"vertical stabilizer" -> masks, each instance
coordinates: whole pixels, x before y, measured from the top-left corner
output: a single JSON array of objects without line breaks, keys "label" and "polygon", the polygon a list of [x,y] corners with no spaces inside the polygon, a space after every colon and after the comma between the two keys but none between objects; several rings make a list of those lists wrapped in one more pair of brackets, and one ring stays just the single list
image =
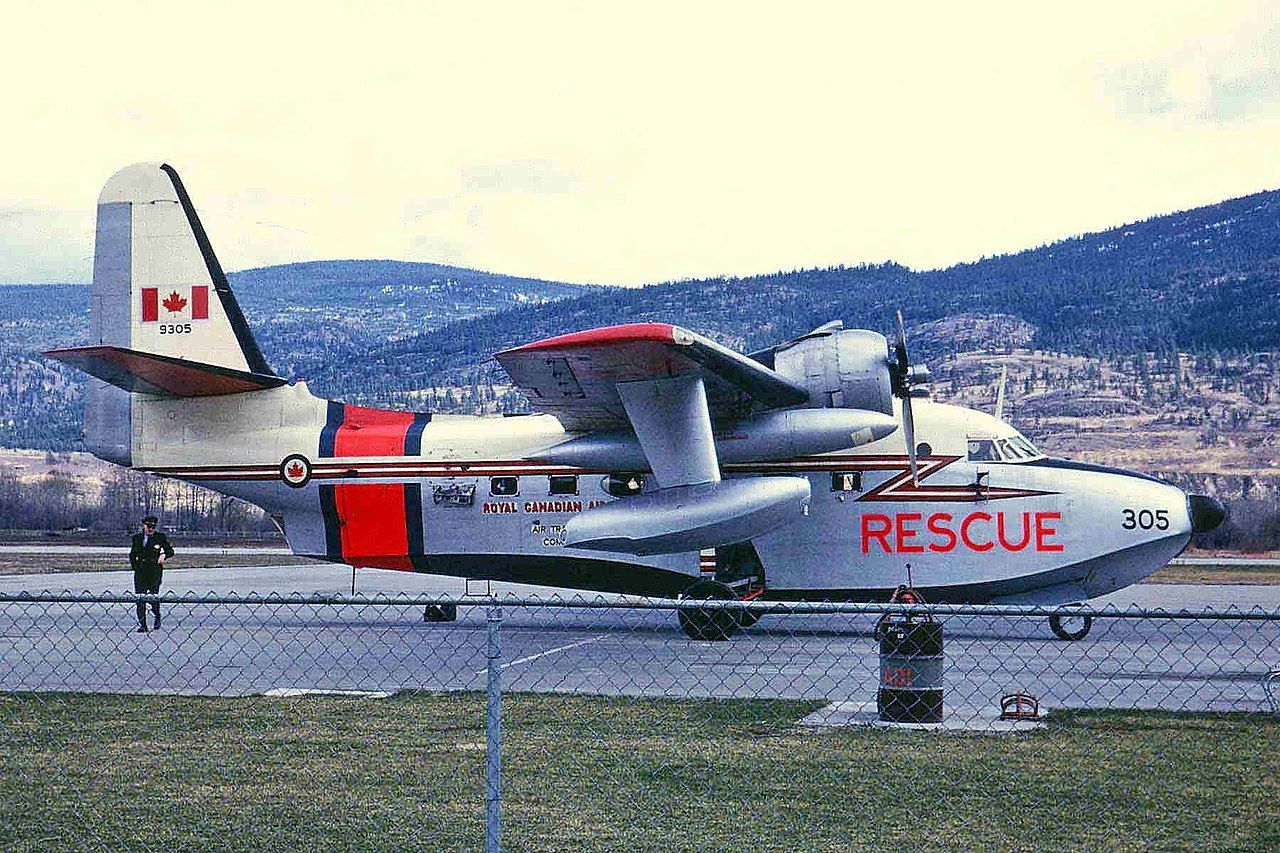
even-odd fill
[{"label": "vertical stabilizer", "polygon": [[[98,198],[90,327],[91,343],[236,371],[273,377],[251,333],[177,171],[166,164],[142,163],[125,167],[110,178]],[[85,433],[89,450],[102,458],[125,465],[131,464],[133,416],[130,393],[92,377],[86,397]]]}]

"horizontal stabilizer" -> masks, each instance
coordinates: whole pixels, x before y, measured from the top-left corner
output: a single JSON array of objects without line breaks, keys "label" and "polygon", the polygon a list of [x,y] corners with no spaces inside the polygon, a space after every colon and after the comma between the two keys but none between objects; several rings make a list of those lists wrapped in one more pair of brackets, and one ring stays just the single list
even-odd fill
[{"label": "horizontal stabilizer", "polygon": [[166,397],[198,397],[226,395],[281,386],[287,381],[276,376],[248,372],[114,346],[85,346],[47,351],[44,355],[71,365],[97,378],[127,391]]},{"label": "horizontal stabilizer", "polygon": [[565,545],[580,548],[645,555],[693,551],[750,540],[801,518],[811,495],[807,478],[781,476],[737,479],[662,489],[651,493],[625,498],[585,511],[566,523]]}]

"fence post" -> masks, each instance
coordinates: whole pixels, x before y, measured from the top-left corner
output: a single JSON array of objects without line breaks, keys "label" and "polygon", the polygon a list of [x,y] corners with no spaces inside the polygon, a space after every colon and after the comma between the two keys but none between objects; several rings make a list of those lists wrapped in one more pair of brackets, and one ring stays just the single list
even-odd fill
[{"label": "fence post", "polygon": [[500,630],[502,619],[502,608],[493,604],[486,611],[488,640],[487,653],[486,761],[485,828],[485,853],[500,853],[500,788],[501,766],[501,657]]}]

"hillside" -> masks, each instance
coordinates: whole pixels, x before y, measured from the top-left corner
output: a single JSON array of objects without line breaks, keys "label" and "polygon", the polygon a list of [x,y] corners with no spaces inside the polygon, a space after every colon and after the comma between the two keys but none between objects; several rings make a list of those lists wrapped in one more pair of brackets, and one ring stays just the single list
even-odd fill
[{"label": "hillside", "polygon": [[[1035,327],[1026,343],[1033,348],[1085,354],[1124,354],[1174,348],[1192,353],[1280,349],[1280,191],[1273,191],[1061,241],[1031,250],[921,274],[893,264],[776,273],[745,278],[684,281],[630,290],[598,290],[575,300],[501,314],[450,326],[446,335],[419,336],[388,344],[370,356],[383,367],[411,361],[413,378],[470,367],[482,356],[521,341],[626,319],[662,319],[688,326],[729,344],[756,348],[800,334],[830,319],[842,319],[850,326],[887,330],[895,309],[903,310],[911,324],[924,324],[961,314],[1006,315]],[[929,343],[923,353],[935,358],[954,348],[949,341]]]},{"label": "hillside", "polygon": [[269,362],[280,375],[312,376],[329,363],[344,363],[393,340],[424,334],[445,325],[520,306],[543,304],[592,292],[591,287],[503,275],[434,264],[379,260],[365,261],[342,260],[280,265],[232,273],[227,276]]},{"label": "hillside", "polygon": [[[399,337],[422,333],[453,321],[524,305],[535,305],[592,292],[594,288],[430,264],[376,261],[329,261],[282,265],[230,273],[228,277],[270,365],[284,376],[307,376],[329,362],[359,364],[357,356]],[[38,356],[42,350],[87,342],[89,293],[86,285],[0,285],[0,446],[68,449],[78,442],[82,381],[80,373]]]},{"label": "hillside", "polygon": [[[625,321],[658,320],[679,323],[747,351],[798,335],[830,319],[886,331],[896,308],[905,311],[918,356],[934,363],[958,351],[1008,350],[1061,353],[1095,360],[1178,353],[1200,361],[1203,384],[1229,382],[1235,369],[1266,373],[1248,405],[1268,406],[1275,380],[1270,367],[1247,361],[1250,353],[1280,350],[1280,192],[1271,191],[939,271],[915,272],[895,264],[780,272],[760,276],[671,282],[635,289],[565,285],[430,265],[380,261],[334,261],[271,267],[232,274],[231,279],[269,362],[284,375],[305,375],[317,393],[363,402],[467,410],[519,407],[523,400],[491,387],[503,378],[489,356],[498,349],[549,335]],[[83,287],[0,287],[0,372],[0,428],[0,445],[71,447],[77,430],[79,381],[72,373],[32,355],[40,348],[84,339],[87,295]],[[1081,413],[1105,414],[1150,406],[1137,366],[1124,387],[1081,397],[1072,386],[1051,391],[1047,404]]]}]

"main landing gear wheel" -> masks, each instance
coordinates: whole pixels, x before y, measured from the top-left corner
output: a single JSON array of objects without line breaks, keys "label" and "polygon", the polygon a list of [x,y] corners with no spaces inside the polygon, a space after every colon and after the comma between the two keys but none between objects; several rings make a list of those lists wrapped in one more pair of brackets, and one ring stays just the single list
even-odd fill
[{"label": "main landing gear wheel", "polygon": [[[740,616],[749,614],[740,614],[731,609],[695,609],[679,609],[678,616],[680,627],[692,640],[719,641],[726,640],[741,627]],[[715,580],[701,579],[689,586],[681,595],[682,600],[696,599],[707,600],[736,600],[737,596],[729,586]]]},{"label": "main landing gear wheel", "polygon": [[1050,628],[1059,639],[1066,641],[1076,641],[1084,638],[1090,631],[1092,624],[1092,616],[1053,615],[1049,617]]},{"label": "main landing gear wheel", "polygon": [[457,620],[457,604],[440,604],[438,605],[427,605],[424,610],[423,621],[428,623],[437,622],[452,622]]}]

